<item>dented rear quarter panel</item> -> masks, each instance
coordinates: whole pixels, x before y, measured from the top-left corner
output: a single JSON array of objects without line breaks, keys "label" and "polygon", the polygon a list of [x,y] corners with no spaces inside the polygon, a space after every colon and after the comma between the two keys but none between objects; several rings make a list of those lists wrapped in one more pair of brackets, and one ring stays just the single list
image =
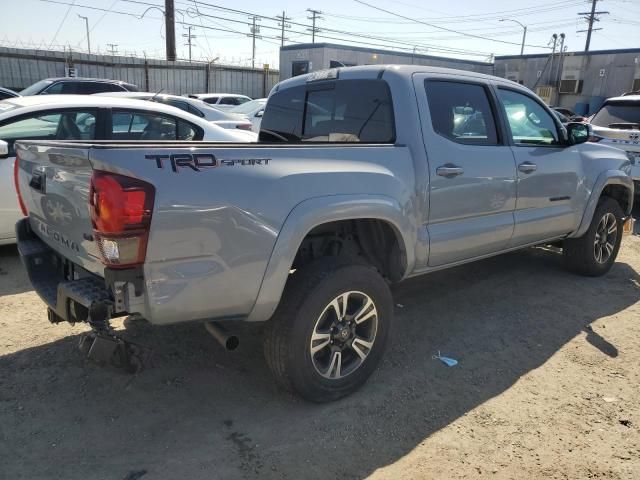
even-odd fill
[{"label": "dented rear quarter panel", "polygon": [[[375,202],[371,196],[388,197],[397,208],[397,218],[416,216],[412,202],[415,196],[413,160],[407,147],[387,145],[341,145],[322,145],[286,147],[240,147],[198,148],[196,153],[215,155],[216,166],[202,167],[197,170],[185,165],[173,168],[169,159],[163,159],[161,169],[157,158],[144,158],[150,156],[191,154],[193,148],[117,148],[91,148],[90,160],[94,169],[111,171],[135,177],[153,184],[156,188],[154,207],[144,269],[146,293],[145,317],[157,324],[212,318],[246,318],[253,308],[277,239],[287,218],[297,205],[310,199],[318,199],[327,206],[349,199]],[[315,223],[311,220],[300,226],[304,232]],[[340,206],[335,207],[336,218],[341,218]]]}]

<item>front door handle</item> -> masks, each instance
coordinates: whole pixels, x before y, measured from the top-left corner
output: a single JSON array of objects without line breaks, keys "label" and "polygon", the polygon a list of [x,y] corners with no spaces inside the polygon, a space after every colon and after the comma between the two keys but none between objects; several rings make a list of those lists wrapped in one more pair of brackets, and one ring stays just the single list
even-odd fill
[{"label": "front door handle", "polygon": [[537,170],[537,165],[527,161],[518,165],[518,169],[520,172],[527,173],[531,173]]},{"label": "front door handle", "polygon": [[453,165],[448,164],[443,166],[437,167],[436,172],[437,175],[442,176],[448,178],[452,178],[459,175],[463,174],[464,170],[460,167]]}]

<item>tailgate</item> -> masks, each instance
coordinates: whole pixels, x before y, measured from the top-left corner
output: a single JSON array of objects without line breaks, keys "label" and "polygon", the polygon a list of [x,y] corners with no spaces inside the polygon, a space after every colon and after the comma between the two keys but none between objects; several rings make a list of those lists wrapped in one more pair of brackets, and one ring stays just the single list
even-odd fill
[{"label": "tailgate", "polygon": [[17,151],[19,159],[18,174],[18,182],[21,196],[28,211],[31,228],[41,239],[60,255],[94,273],[103,275],[104,267],[98,256],[97,247],[93,239],[93,232],[88,205],[90,183],[92,168],[88,159],[90,146],[85,144],[71,146],[41,145],[17,142]]}]

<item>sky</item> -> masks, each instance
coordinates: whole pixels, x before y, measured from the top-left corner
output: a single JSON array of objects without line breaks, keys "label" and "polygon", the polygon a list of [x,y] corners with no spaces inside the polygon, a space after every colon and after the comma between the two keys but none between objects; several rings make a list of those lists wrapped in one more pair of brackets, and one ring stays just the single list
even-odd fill
[{"label": "sky", "polygon": [[[321,10],[317,25],[316,41],[392,50],[414,51],[418,53],[486,61],[493,55],[519,54],[524,29],[517,22],[527,26],[525,53],[544,53],[553,33],[566,33],[565,45],[570,52],[584,50],[586,34],[576,32],[588,26],[578,13],[590,11],[591,0],[401,0],[270,0],[223,1],[175,0],[177,53],[179,58],[188,59],[187,35],[189,24],[193,35],[192,59],[209,61],[219,56],[217,63],[251,66],[252,42],[250,35],[251,14],[261,16],[257,21],[260,38],[256,39],[256,67],[266,63],[277,68],[281,29],[275,17],[285,11],[288,18],[285,44],[311,43],[310,13],[306,9]],[[70,49],[87,52],[84,15],[88,18],[92,53],[105,53],[114,48],[120,54],[163,58],[165,53],[164,0],[0,0],[0,9],[3,13],[0,46],[46,49]],[[598,0],[597,10],[610,12],[600,15],[591,42],[591,50],[626,48],[640,48],[640,0]]]}]

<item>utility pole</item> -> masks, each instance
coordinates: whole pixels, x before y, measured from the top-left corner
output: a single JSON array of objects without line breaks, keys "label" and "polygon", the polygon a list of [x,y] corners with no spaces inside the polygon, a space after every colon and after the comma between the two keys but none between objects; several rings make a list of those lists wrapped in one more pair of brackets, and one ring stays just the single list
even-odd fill
[{"label": "utility pole", "polygon": [[594,22],[598,22],[601,20],[596,16],[599,15],[609,14],[609,11],[596,11],[596,7],[598,0],[592,0],[592,6],[590,12],[579,12],[578,15],[587,15],[586,17],[582,17],[588,22],[588,30],[580,30],[576,32],[578,33],[587,32],[587,35],[585,47],[585,52],[589,51],[590,44],[592,32],[597,30],[601,30],[603,28],[593,28]]},{"label": "utility pole", "polygon": [[252,68],[255,68],[256,38],[261,38],[260,34],[260,26],[257,25],[256,22],[261,20],[261,18],[257,16],[253,15],[248,18],[252,20],[252,24],[250,26],[250,35],[248,35],[252,37]]},{"label": "utility pole", "polygon": [[88,17],[84,16],[78,14],[78,17],[82,19],[84,19],[85,23],[86,31],[87,44],[88,48],[88,53],[91,54],[90,40],[89,33]]},{"label": "utility pole", "polygon": [[552,84],[553,69],[555,57],[555,55],[558,39],[558,35],[554,33],[552,36],[552,38],[549,43],[553,42],[552,53],[550,57],[550,64],[549,73],[547,78],[549,84]]},{"label": "utility pole", "polygon": [[562,68],[564,49],[565,34],[561,32],[560,36],[559,59],[558,58],[557,72],[555,76],[555,82],[558,87],[559,87],[561,78]]},{"label": "utility pole", "polygon": [[118,48],[117,50],[118,44],[116,44],[108,43],[107,46],[109,47],[109,51],[110,55],[114,56],[118,54]]},{"label": "utility pole", "polygon": [[316,27],[316,20],[320,20],[323,18],[319,16],[324,12],[322,12],[318,10],[311,9],[307,9],[307,11],[311,13],[311,16],[308,16],[307,19],[312,20],[312,28],[307,30],[312,32],[312,43],[315,43],[315,34],[320,31],[320,29]]},{"label": "utility pole", "polygon": [[166,61],[175,61],[176,59],[175,25],[175,21],[174,0],[165,0],[165,26],[166,48]]},{"label": "utility pole", "polygon": [[284,46],[285,36],[285,28],[291,28],[291,24],[286,23],[287,21],[292,19],[290,17],[286,17],[285,12],[286,11],[282,11],[282,16],[275,16],[280,20],[277,25],[281,26],[281,47]]},{"label": "utility pole", "polygon": [[182,36],[187,38],[187,43],[184,45],[188,45],[189,49],[189,60],[191,63],[192,57],[192,39],[197,37],[196,35],[192,35],[191,32],[192,28],[195,28],[192,26],[188,26],[188,34],[182,34]]}]

